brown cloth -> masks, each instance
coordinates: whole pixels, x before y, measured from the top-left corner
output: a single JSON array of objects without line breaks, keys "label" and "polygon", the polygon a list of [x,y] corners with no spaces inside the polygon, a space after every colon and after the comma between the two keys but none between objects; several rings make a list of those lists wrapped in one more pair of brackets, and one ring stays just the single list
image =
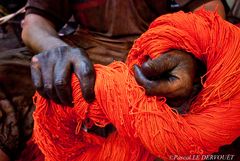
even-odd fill
[{"label": "brown cloth", "polygon": [[[67,40],[71,45],[85,49],[85,50],[94,63],[108,64],[116,60],[125,61],[127,54],[135,39],[145,31],[146,31],[150,23],[157,17],[163,14],[171,12],[171,5],[174,3],[170,0],[94,0],[29,0],[26,9],[28,14],[33,13],[41,15],[55,23],[55,25],[59,28],[73,15],[76,21],[80,26],[77,32],[72,37]],[[181,0],[179,7],[179,9],[184,5],[191,0]]]},{"label": "brown cloth", "polygon": [[[150,22],[157,17],[170,11],[170,7],[172,0],[123,0],[70,0],[28,0],[27,7],[27,13],[34,13],[39,14],[53,21],[57,26],[65,24],[67,22],[71,15],[73,15],[75,19],[81,26],[81,28],[86,29],[90,31],[110,37],[136,35],[140,34],[146,30]],[[188,0],[181,0],[184,1],[190,1]]]}]

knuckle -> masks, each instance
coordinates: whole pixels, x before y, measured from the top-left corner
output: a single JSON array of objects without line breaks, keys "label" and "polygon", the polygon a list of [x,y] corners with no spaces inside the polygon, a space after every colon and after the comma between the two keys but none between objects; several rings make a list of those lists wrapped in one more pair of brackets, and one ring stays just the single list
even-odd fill
[{"label": "knuckle", "polygon": [[149,61],[143,64],[141,69],[142,69],[143,74],[147,75],[151,75],[151,74],[156,72],[156,66],[154,62],[153,61]]},{"label": "knuckle", "polygon": [[32,57],[31,62],[34,63],[39,61],[39,59],[37,55],[36,55]]},{"label": "knuckle", "polygon": [[72,54],[76,54],[77,55],[81,54],[81,50],[78,48],[71,48],[71,50],[70,50]]},{"label": "knuckle", "polygon": [[147,95],[151,95],[152,93],[152,89],[148,86],[144,86],[145,90],[145,92]]},{"label": "knuckle", "polygon": [[34,85],[37,90],[41,90],[42,88],[41,84],[39,83],[34,83]]},{"label": "knuckle", "polygon": [[72,48],[72,50],[71,50],[74,56],[75,55],[76,56],[87,57],[87,56],[84,50],[80,48]]},{"label": "knuckle", "polygon": [[152,67],[152,63],[151,62],[153,61],[148,61],[142,64],[142,69],[147,70],[151,68]]},{"label": "knuckle", "polygon": [[67,82],[64,80],[56,80],[54,83],[55,87],[60,88],[65,88],[67,86]]},{"label": "knuckle", "polygon": [[50,84],[44,84],[44,89],[48,91],[51,91],[53,88],[54,87]]},{"label": "knuckle", "polygon": [[32,68],[36,68],[40,67],[40,65],[39,58],[37,56],[33,56],[35,57],[32,57],[31,62],[31,66]]},{"label": "knuckle", "polygon": [[85,77],[91,77],[92,76],[92,72],[88,70],[84,70],[82,73],[82,76]]},{"label": "knuckle", "polygon": [[74,61],[79,61],[83,59],[84,57],[85,59],[85,55],[81,53],[81,51],[79,49],[76,48],[72,49],[68,52],[72,54],[69,54],[70,58]]},{"label": "knuckle", "polygon": [[92,76],[94,71],[93,70],[92,65],[91,67],[91,63],[90,65],[89,63],[84,61],[83,63],[82,70],[82,75],[85,76]]}]

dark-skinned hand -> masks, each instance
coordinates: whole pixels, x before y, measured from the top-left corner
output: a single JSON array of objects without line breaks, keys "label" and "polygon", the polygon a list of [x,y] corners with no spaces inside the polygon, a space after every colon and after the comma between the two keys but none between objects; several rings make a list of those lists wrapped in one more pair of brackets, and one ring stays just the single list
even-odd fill
[{"label": "dark-skinned hand", "polygon": [[31,71],[33,83],[37,90],[43,97],[51,99],[59,104],[65,105],[72,106],[71,76],[74,72],[81,83],[80,84],[83,96],[86,101],[89,102],[93,101],[95,97],[94,91],[95,79],[95,71],[92,64],[84,50],[78,48],[74,48],[67,46],[63,46],[46,51],[42,52],[32,58],[31,67]]},{"label": "dark-skinned hand", "polygon": [[172,50],[152,60],[150,59],[144,63],[143,63],[141,67],[134,65],[135,78],[139,85],[144,87],[147,95],[151,95],[162,96],[166,97],[168,105],[176,107],[181,106],[191,94],[193,90],[193,86],[196,76],[197,64],[196,60],[193,56],[188,53],[181,51],[176,50]]},{"label": "dark-skinned hand", "polygon": [[[19,145],[19,130],[17,122],[17,118],[16,113],[13,106],[10,103],[5,97],[1,90],[0,91],[0,148],[4,153],[10,157],[14,158],[18,151]],[[0,159],[1,161],[1,157]]]}]

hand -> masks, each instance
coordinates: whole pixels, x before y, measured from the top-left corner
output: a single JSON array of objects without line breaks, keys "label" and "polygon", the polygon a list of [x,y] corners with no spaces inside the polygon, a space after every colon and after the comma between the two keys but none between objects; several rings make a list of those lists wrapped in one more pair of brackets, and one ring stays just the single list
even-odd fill
[{"label": "hand", "polygon": [[94,91],[95,79],[95,72],[92,64],[85,53],[82,49],[74,48],[66,46],[62,46],[48,51],[45,51],[33,57],[31,64],[31,69],[32,79],[37,90],[43,97],[52,99],[54,101],[59,104],[65,105],[72,106],[71,78],[72,72],[74,72],[79,79],[82,92],[83,96],[87,102],[93,101],[95,97]]},{"label": "hand", "polygon": [[192,92],[194,80],[196,76],[197,64],[196,59],[191,55],[182,51],[174,50],[169,52],[168,52],[155,59],[151,60],[150,59],[146,62],[142,64],[141,68],[136,65],[134,66],[135,78],[139,85],[143,86],[146,90],[146,94],[149,95],[163,96],[167,98],[167,103],[171,106],[179,106],[183,104]]},{"label": "hand", "polygon": [[[3,95],[1,91],[0,92],[0,156],[4,156],[2,157],[6,159],[5,160],[9,159],[6,156],[12,157],[12,159],[15,157],[18,152],[19,148],[19,131],[16,114],[15,111],[13,107],[8,100],[2,97]],[[6,155],[3,154],[5,153]]]}]

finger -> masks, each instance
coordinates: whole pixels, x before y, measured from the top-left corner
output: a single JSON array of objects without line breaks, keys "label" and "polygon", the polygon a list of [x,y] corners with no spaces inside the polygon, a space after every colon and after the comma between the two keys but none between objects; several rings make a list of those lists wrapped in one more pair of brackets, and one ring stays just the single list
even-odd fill
[{"label": "finger", "polygon": [[43,84],[42,80],[42,76],[39,59],[38,60],[37,56],[35,56],[32,58],[31,65],[31,74],[33,83],[36,89],[39,93],[41,95],[46,98],[47,98],[47,96],[44,92]]},{"label": "finger", "polygon": [[81,60],[75,60],[75,62],[73,62],[74,73],[76,74],[80,82],[80,83],[82,94],[85,100],[90,103],[91,102],[95,99],[94,87],[95,83],[95,79],[96,79],[95,75],[95,71],[92,64],[89,60],[85,59]]},{"label": "finger", "polygon": [[180,87],[179,85],[179,81],[178,79],[168,80],[160,79],[162,80],[154,81],[150,80],[144,75],[139,67],[140,66],[135,65],[134,68],[135,78],[138,84],[144,87],[147,95],[153,95],[164,96],[166,97],[174,95],[179,93],[179,91],[178,91]]},{"label": "finger", "polygon": [[5,116],[2,121],[3,126],[1,126],[1,129],[3,136],[4,134],[7,139],[10,136],[16,136],[20,133],[18,133],[17,121],[16,114],[14,108],[10,103],[9,101],[5,100],[1,100],[0,103],[1,110],[3,115],[5,115]]},{"label": "finger", "polygon": [[18,130],[17,122],[16,118],[16,114],[14,113],[9,113],[6,115],[8,115],[6,119],[5,125],[6,133],[9,137],[9,135],[13,136],[17,136],[19,131]]},{"label": "finger", "polygon": [[151,59],[142,64],[141,68],[142,72],[147,78],[151,78],[152,79],[156,77],[160,77],[160,76],[165,74],[174,69],[180,62],[175,56],[170,53],[166,53],[157,58],[151,60]]},{"label": "finger", "polygon": [[65,61],[61,62],[60,60],[55,66],[54,71],[54,84],[57,95],[61,104],[68,106],[73,106],[72,102],[72,98],[71,81],[71,65]]},{"label": "finger", "polygon": [[134,65],[134,72],[135,78],[136,80],[139,85],[144,87],[146,92],[146,94],[151,94],[152,92],[153,82],[147,79],[142,72],[139,66],[138,65]]},{"label": "finger", "polygon": [[43,86],[44,90],[44,94],[48,96],[47,97],[51,99],[55,102],[59,104],[61,103],[57,95],[55,90],[54,89],[53,81],[54,73],[53,74],[54,70],[54,65],[49,63],[50,62],[45,61],[43,62],[42,63],[42,68],[41,66],[42,72]]}]

